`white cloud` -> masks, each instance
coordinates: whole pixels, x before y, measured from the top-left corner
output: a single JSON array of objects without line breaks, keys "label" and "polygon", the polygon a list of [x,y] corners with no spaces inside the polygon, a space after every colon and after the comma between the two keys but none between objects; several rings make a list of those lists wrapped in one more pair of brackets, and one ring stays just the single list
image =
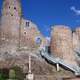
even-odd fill
[{"label": "white cloud", "polygon": [[80,16],[80,9],[76,9],[76,7],[75,6],[71,6],[70,9],[71,10],[77,15]]}]

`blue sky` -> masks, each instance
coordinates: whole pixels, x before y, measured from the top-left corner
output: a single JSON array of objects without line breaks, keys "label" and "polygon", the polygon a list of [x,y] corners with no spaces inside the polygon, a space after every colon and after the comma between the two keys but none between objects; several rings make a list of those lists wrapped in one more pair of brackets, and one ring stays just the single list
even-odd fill
[{"label": "blue sky", "polygon": [[[74,29],[78,26],[80,26],[80,0],[21,0],[22,7],[23,17],[26,19],[32,20],[36,25],[37,23],[39,30],[44,34],[42,35],[49,36],[50,36],[50,30],[52,25],[65,25],[70,26],[71,29]],[[1,10],[2,1],[3,0],[0,0],[0,8]]]}]

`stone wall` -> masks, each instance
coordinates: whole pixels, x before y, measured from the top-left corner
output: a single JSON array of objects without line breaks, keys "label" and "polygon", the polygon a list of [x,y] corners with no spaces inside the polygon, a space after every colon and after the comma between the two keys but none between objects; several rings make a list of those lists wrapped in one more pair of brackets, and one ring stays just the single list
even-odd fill
[{"label": "stone wall", "polygon": [[77,33],[75,32],[73,32],[73,49],[74,51],[78,50],[79,52],[79,38]]},{"label": "stone wall", "polygon": [[[46,45],[46,40],[40,32],[37,27],[37,25],[36,25],[32,22],[31,21],[22,19],[21,28],[21,44],[20,42],[21,46],[29,48],[37,48],[37,50],[40,46],[41,44],[42,46]],[[39,39],[39,40],[38,41],[38,39]]]},{"label": "stone wall", "polygon": [[[37,25],[36,25],[32,22],[28,20],[23,19],[21,16],[21,6],[19,0],[5,0],[3,3],[2,15],[1,19],[0,34],[0,43],[1,47],[4,46],[6,50],[6,46],[9,45],[7,46],[11,49],[10,50],[16,46],[17,47],[22,47],[32,49],[37,49],[41,46],[45,46],[47,42],[45,38],[40,32],[37,27]],[[39,43],[35,42],[38,40],[37,39],[39,39],[38,42]],[[12,48],[11,46],[12,44]]]},{"label": "stone wall", "polygon": [[73,78],[63,79],[64,80],[80,80],[80,78],[75,77],[77,78]]},{"label": "stone wall", "polygon": [[77,35],[78,35],[80,41],[80,27],[77,27],[76,30],[75,30]]},{"label": "stone wall", "polygon": [[72,32],[69,27],[61,25],[56,25],[58,26],[54,26],[51,33],[51,52],[53,56],[58,57],[64,60],[66,63],[76,65],[74,52],[73,51],[72,35]]},{"label": "stone wall", "polygon": [[14,45],[18,39],[19,35],[19,28],[20,22],[20,18],[21,14],[20,16],[21,10],[20,2],[18,0],[14,1],[16,0],[5,0],[3,3],[2,15],[1,20],[1,27],[0,25],[1,33],[1,37],[0,35],[1,39],[1,43],[8,42],[10,43],[13,39]]},{"label": "stone wall", "polygon": [[[80,42],[79,44],[80,40],[80,27],[77,27],[75,31],[76,37],[75,39],[77,43],[76,46],[78,49],[79,51],[80,49]],[[74,42],[75,44],[75,41]]]}]

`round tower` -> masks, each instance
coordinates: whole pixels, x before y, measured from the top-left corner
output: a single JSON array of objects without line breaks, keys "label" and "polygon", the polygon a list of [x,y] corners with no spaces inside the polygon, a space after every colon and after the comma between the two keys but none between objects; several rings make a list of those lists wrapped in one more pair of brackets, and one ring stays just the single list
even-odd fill
[{"label": "round tower", "polygon": [[69,27],[62,25],[56,25],[58,26],[54,26],[51,34],[51,52],[53,56],[58,57],[64,60],[65,63],[76,65],[77,63],[76,64],[75,56],[73,50],[72,36],[72,32]]},{"label": "round tower", "polygon": [[21,13],[21,9],[20,0],[4,0],[3,3],[2,13],[1,24],[1,40],[4,41],[9,41],[9,42],[14,40],[15,42],[18,38],[19,40],[19,31],[20,23]]}]

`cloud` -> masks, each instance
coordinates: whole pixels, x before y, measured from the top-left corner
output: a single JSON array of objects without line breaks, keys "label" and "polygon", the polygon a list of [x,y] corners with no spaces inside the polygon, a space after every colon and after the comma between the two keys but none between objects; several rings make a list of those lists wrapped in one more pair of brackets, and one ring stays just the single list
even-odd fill
[{"label": "cloud", "polygon": [[71,6],[70,9],[72,11],[77,15],[80,16],[80,9],[76,9],[76,7],[75,6]]}]

